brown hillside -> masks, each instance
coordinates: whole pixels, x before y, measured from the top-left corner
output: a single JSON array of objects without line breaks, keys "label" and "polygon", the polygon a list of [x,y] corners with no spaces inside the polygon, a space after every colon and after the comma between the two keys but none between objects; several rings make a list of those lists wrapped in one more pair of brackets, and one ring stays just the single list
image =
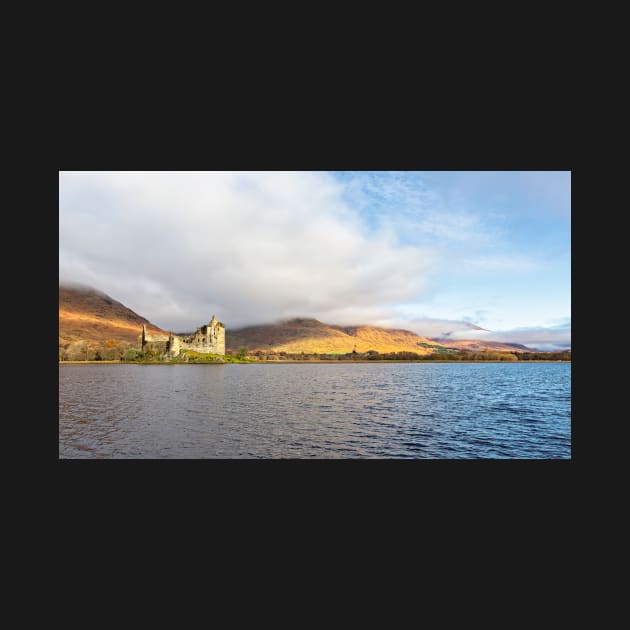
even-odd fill
[{"label": "brown hillside", "polygon": [[409,331],[365,326],[344,327],[328,325],[313,319],[300,318],[274,324],[245,327],[237,330],[226,329],[226,345],[228,349],[235,350],[244,346],[251,352],[258,350],[293,353],[348,353],[353,351],[362,352],[374,350],[380,353],[389,352],[408,351],[424,354],[431,353],[432,349],[417,345],[421,343],[433,344],[430,340],[420,337]]},{"label": "brown hillside", "polygon": [[102,342],[113,340],[128,342],[135,345],[141,332],[143,323],[147,325],[147,331],[156,334],[167,334],[146,319],[105,294],[90,288],[63,287],[59,286],[59,344],[63,345],[78,341]]},{"label": "brown hillside", "polygon": [[[421,343],[434,344],[431,340],[404,329],[388,329],[363,325],[365,326],[341,327],[336,327],[357,340],[363,345],[371,346],[367,349],[374,349],[380,352],[413,351],[417,352],[421,354],[426,353],[427,349],[417,344]],[[379,351],[378,347],[384,348]]]}]

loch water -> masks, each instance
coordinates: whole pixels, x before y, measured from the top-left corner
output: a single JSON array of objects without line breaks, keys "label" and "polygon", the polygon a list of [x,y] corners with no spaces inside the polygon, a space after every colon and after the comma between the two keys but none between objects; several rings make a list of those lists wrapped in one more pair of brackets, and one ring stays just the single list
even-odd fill
[{"label": "loch water", "polygon": [[113,364],[59,365],[59,458],[353,458],[472,458],[567,459],[571,457],[571,363],[379,363],[172,365]]}]

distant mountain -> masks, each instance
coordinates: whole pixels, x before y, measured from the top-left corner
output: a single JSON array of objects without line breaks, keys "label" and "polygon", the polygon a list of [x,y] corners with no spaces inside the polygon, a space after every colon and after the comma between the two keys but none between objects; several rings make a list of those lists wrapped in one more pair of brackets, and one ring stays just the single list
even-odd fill
[{"label": "distant mountain", "polygon": [[406,330],[381,328],[370,326],[340,326],[326,324],[312,318],[296,318],[273,324],[251,326],[233,330],[226,328],[226,345],[228,349],[235,350],[244,346],[251,352],[258,350],[293,353],[334,353],[365,352],[372,350],[382,353],[387,352],[409,351],[427,355],[433,350],[419,344],[435,345],[428,339]]},{"label": "distant mountain", "polygon": [[146,319],[104,293],[90,287],[68,286],[59,285],[59,344],[64,345],[79,341],[100,342],[114,340],[136,344],[144,323],[147,325],[147,330],[153,333],[166,333]]}]

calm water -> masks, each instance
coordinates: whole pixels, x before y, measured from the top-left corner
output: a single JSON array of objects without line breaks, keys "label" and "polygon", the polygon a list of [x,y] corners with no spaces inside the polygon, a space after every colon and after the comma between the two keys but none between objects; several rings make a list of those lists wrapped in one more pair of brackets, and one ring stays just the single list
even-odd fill
[{"label": "calm water", "polygon": [[59,457],[63,458],[571,458],[571,364],[524,363],[520,364],[394,364],[164,365],[61,365],[59,369]]}]

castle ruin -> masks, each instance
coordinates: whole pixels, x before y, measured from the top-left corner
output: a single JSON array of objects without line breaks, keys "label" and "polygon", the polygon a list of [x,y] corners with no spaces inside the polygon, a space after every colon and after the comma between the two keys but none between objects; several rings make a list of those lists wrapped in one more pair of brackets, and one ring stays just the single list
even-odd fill
[{"label": "castle ruin", "polygon": [[171,332],[168,336],[147,334],[146,325],[143,323],[142,333],[139,337],[139,349],[143,352],[152,351],[161,355],[166,355],[170,358],[178,356],[182,350],[190,350],[201,353],[208,353],[225,355],[225,326],[213,316],[209,324],[199,327],[194,334],[186,336],[175,335]]}]

